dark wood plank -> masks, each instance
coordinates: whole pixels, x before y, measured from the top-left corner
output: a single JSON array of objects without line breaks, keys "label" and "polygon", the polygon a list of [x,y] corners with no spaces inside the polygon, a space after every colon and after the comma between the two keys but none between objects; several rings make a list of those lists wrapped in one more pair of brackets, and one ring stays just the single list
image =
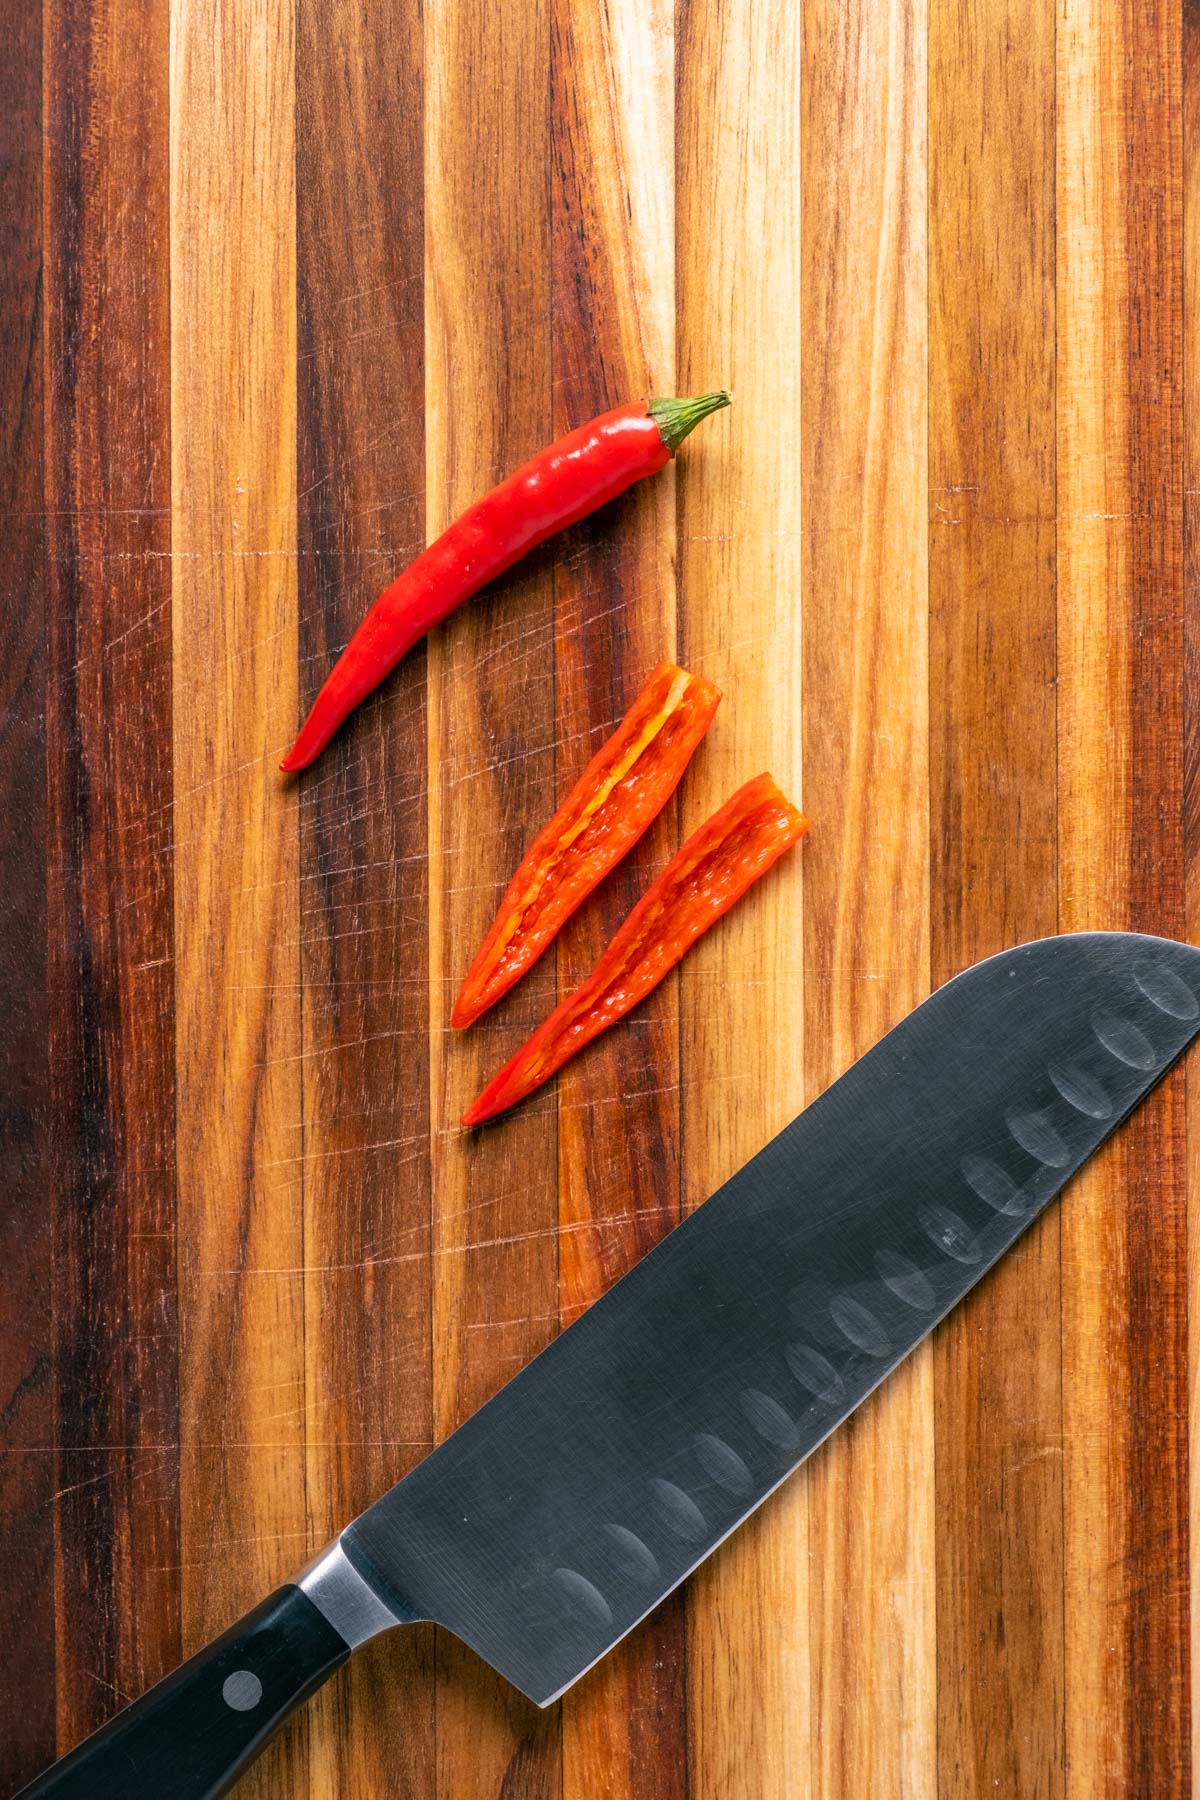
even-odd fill
[{"label": "dark wood plank", "polygon": [[[431,1448],[429,1094],[425,654],[421,648],[340,733],[300,790],[300,962],[303,997],[306,1439],[308,1510],[316,1540],[324,1542]],[[400,0],[365,10],[353,0],[331,6],[300,2],[297,51],[298,494],[300,699],[302,712],[371,600],[424,543],[424,357],[421,32],[420,7]],[[366,1648],[311,1706],[310,1792],[314,1795],[432,1796],[434,1788],[431,1634],[407,1629]]]},{"label": "dark wood plank", "polygon": [[[983,956],[1057,929],[1054,301],[1054,7],[1050,0],[933,1],[930,23],[930,494],[930,658],[932,977],[937,986]],[[1004,1793],[1054,1800],[1064,1792],[1062,1544],[1059,1215],[1055,1208],[950,1319],[935,1343],[937,1515],[938,1789],[947,1800]]]},{"label": "dark wood plank", "polygon": [[45,12],[48,606],[49,988],[54,1157],[59,1740],[64,1749],[158,1677],[179,1655],[177,1312],[175,1245],[170,462],[167,233],[168,16],[131,0],[51,0]]},{"label": "dark wood plank", "polygon": [[[430,961],[432,1086],[435,1434],[443,1438],[550,1339],[558,1319],[557,1177],[554,1097],[548,1092],[483,1130],[465,1134],[458,1123],[468,1103],[547,1011],[546,978],[529,977],[467,1033],[450,1032],[447,1020],[455,992],[530,835],[554,810],[555,766],[552,552],[546,549],[459,612],[429,639],[430,793]],[[471,501],[551,439],[549,14],[547,0],[497,7],[488,0],[437,0],[426,10],[426,351],[427,535],[437,534]],[[541,1713],[443,1632],[438,1639],[437,1731],[438,1791],[459,1800],[491,1800],[499,1793],[554,1800],[561,1788],[559,1709]]]},{"label": "dark wood plank", "polygon": [[[1122,6],[1061,18],[1057,35],[1057,378],[1060,923],[1065,928],[1119,924],[1177,935],[1183,927],[1182,649],[1183,607],[1181,17],[1179,8]],[[1075,1187],[1062,1215],[1065,1592],[1067,1761],[1071,1794],[1182,1796],[1190,1791],[1186,1274],[1187,1263],[1182,1075],[1175,1073]]]},{"label": "dark wood plank", "polygon": [[[552,297],[554,328],[554,429],[557,434],[622,401],[674,389],[674,74],[668,7],[638,0],[597,10],[588,0],[554,0],[552,7]],[[562,1073],[558,1083],[559,1299],[562,1322],[568,1324],[680,1219],[678,977],[673,975],[635,1015]],[[658,659],[675,655],[674,531],[675,485],[673,465],[558,541],[554,566],[554,640],[558,796],[565,796],[585,763],[614,728]],[[655,1794],[662,1800],[684,1800],[687,1776],[684,1600],[678,1595],[563,1701],[563,1800]],[[558,992],[574,989],[678,841],[674,804],[566,928],[557,945]]]},{"label": "dark wood plank", "polygon": [[[1127,378],[1134,401],[1127,424],[1132,555],[1127,577],[1130,608],[1130,927],[1180,937],[1185,929],[1183,810],[1183,661],[1185,603],[1182,531],[1183,441],[1183,205],[1181,148],[1182,54],[1180,9],[1130,7],[1126,154],[1131,175],[1125,225],[1135,289],[1130,308]],[[1191,1715],[1189,1484],[1188,1261],[1184,1074],[1177,1070],[1126,1133],[1128,1291],[1119,1324],[1129,1348],[1132,1429],[1126,1483],[1128,1550],[1120,1603],[1129,1686],[1124,1719],[1125,1758],[1135,1786],[1168,1799],[1192,1794]]]},{"label": "dark wood plank", "polygon": [[0,1742],[0,1791],[13,1792],[55,1755],[55,1693],[53,1507],[55,1477],[52,1375],[50,1141],[47,1045],[45,707],[45,509],[43,485],[42,8],[14,0],[0,9],[5,50],[0,62],[0,822],[4,876],[0,891],[0,1148],[5,1190],[0,1212],[0,1261],[7,1298],[0,1310],[0,1659],[10,1672],[10,1704]]}]

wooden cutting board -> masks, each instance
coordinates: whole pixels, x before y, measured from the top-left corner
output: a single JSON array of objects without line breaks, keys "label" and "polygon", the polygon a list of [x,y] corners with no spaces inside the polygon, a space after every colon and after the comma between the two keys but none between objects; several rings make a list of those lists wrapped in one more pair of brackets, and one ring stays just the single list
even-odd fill
[{"label": "wooden cutting board", "polygon": [[[1183,724],[1195,668],[1200,401],[1184,348],[1184,296],[1200,292],[1200,8],[999,0],[425,0],[0,0],[0,446],[2,639],[0,1025],[4,1205],[0,1209],[0,1647],[6,1690],[0,1785],[6,1794],[279,1580],[451,1428],[932,987],[981,954],[1061,928],[1200,932],[1200,739]],[[974,1297],[709,1567],[557,1708],[537,1714],[443,1635],[399,1632],[354,1660],[239,1792],[278,1800],[720,1800],[1179,1797],[1190,1792],[1188,1180],[1200,1143],[1185,1104],[1197,1064],[1166,1086]],[[547,549],[418,649],[300,782],[275,770],[301,712],[369,600],[462,505],[557,432],[626,397],[729,384],[736,404],[697,432],[674,469]],[[505,1004],[465,1038],[448,1031],[449,1001],[521,850],[663,654],[715,678],[728,697],[672,809]],[[654,996],[530,1105],[473,1138],[455,1128],[462,1105],[588,963],[684,830],[765,767],[811,812],[814,833]]]}]

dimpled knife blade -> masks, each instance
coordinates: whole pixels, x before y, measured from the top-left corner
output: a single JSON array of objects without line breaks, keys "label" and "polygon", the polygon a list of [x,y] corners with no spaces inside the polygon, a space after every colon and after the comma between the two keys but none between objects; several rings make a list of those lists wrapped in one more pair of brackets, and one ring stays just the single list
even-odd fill
[{"label": "dimpled knife blade", "polygon": [[947,984],[894,1029],[435,1452],[345,1531],[340,1544],[354,1567],[401,1618],[432,1618],[455,1632],[536,1702],[547,1705],[620,1639],[755,1509],[963,1297],[1163,1075],[1200,1031],[1200,949],[1131,933],[1087,933],[1037,941],[982,962]]},{"label": "dimpled knife blade", "polygon": [[26,1800],[208,1800],[225,1793],[285,1717],[363,1641],[399,1623],[432,1618],[463,1639],[534,1701],[547,1705],[628,1632],[823,1441],[990,1268],[1200,1032],[1200,949],[1134,934],[1096,933],[1048,939],[995,956],[947,984],[891,1032],[459,1430],[345,1530],[312,1565],[32,1784]]}]

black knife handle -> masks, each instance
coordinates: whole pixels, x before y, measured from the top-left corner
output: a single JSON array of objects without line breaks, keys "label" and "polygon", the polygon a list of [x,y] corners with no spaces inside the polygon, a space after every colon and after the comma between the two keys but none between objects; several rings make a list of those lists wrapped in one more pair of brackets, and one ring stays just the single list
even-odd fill
[{"label": "black knife handle", "polygon": [[350,1655],[350,1648],[299,1587],[286,1584],[25,1788],[17,1800],[218,1800],[264,1748],[288,1715],[307,1699]]}]

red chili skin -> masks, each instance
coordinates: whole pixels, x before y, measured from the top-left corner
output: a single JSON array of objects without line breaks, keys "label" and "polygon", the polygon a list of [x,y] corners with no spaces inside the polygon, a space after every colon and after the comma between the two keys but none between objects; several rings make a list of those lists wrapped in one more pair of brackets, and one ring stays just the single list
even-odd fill
[{"label": "red chili skin", "polygon": [[463,1117],[464,1126],[473,1126],[502,1112],[538,1088],[574,1054],[647,995],[692,945],[809,827],[809,822],[782,794],[768,773],[750,780],[692,834],[627,916],[587,979],[557,1007],[481,1093]]},{"label": "red chili skin", "polygon": [[[559,439],[473,504],[379,596],[353,635],[318,694],[296,740],[280,766],[286,772],[300,771],[314,760],[350,712],[383,680],[415,642],[457,607],[543,541],[615,498],[632,484],[663,469],[681,439],[651,414],[650,406],[703,407],[708,411],[728,402],[724,394],[695,402],[638,402],[616,408]],[[705,415],[698,410],[683,432]]]}]

